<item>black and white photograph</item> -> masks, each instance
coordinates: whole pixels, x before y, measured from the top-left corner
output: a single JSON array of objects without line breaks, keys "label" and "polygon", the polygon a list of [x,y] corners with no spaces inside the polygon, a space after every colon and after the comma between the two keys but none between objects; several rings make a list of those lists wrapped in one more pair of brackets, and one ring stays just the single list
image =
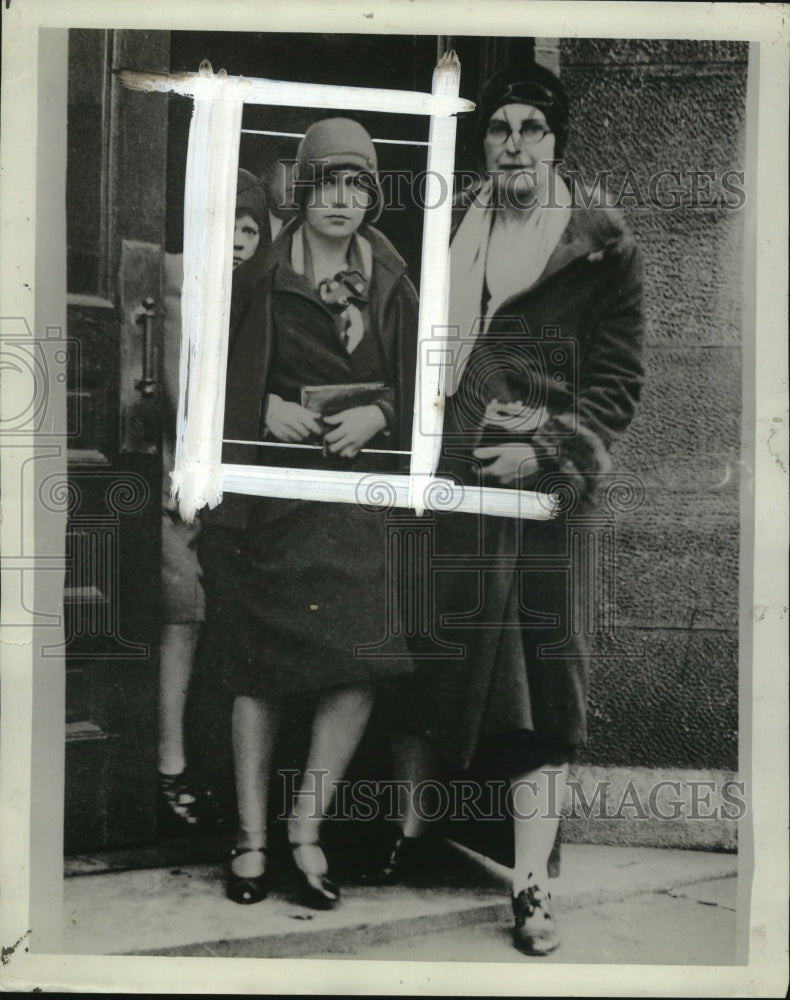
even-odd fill
[{"label": "black and white photograph", "polygon": [[787,11],[782,5],[624,3],[619,5],[501,2],[471,12],[424,0],[338,7],[198,4],[158,11],[12,0],[3,9],[2,180],[2,751],[0,758],[2,989],[117,992],[368,993],[784,996],[787,986]]}]

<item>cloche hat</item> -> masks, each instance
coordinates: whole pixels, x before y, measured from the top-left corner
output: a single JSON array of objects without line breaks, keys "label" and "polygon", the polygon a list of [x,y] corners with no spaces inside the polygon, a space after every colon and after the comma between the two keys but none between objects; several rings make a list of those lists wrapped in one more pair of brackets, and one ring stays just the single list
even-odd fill
[{"label": "cloche hat", "polygon": [[375,148],[369,135],[362,125],[351,119],[337,117],[320,120],[309,127],[299,145],[294,180],[298,201],[303,201],[306,190],[320,181],[324,174],[329,170],[342,167],[351,167],[370,176],[373,199],[365,221],[375,222],[381,214],[383,206],[383,195],[377,175],[378,163]]}]

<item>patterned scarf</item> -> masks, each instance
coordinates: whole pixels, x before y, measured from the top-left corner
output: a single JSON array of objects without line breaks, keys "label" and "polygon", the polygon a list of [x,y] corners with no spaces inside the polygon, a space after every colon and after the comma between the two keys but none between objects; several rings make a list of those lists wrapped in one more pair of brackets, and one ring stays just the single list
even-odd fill
[{"label": "patterned scarf", "polygon": [[[322,280],[317,286],[320,298],[333,314],[341,344],[350,355],[364,337],[367,326],[369,299],[369,285],[372,272],[372,249],[368,240],[355,233],[349,246],[347,266],[331,278]],[[316,288],[316,283],[312,259],[308,243],[304,238],[304,231],[301,227],[293,234],[290,262],[295,273],[303,276]]]}]

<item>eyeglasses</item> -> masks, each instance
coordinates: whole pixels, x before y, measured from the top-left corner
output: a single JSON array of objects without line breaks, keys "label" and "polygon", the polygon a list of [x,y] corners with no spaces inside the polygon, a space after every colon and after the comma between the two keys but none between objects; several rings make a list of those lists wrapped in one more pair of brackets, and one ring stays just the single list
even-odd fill
[{"label": "eyeglasses", "polygon": [[[519,142],[529,145],[534,145],[542,141],[544,137],[553,131],[546,124],[536,119],[525,119],[518,130]],[[489,122],[487,129],[487,137],[494,145],[504,145],[515,131],[508,122],[502,119],[496,119]]]}]

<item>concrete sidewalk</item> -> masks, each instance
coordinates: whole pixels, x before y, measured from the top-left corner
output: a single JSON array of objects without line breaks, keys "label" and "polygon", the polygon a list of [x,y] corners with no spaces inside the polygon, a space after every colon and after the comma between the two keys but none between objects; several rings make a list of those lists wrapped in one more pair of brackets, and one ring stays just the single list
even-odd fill
[{"label": "concrete sidewalk", "polygon": [[[391,888],[367,888],[343,882],[343,901],[335,911],[319,913],[294,903],[290,873],[273,874],[275,889],[266,901],[246,908],[225,899],[222,866],[207,864],[74,876],[65,880],[64,951],[73,954],[116,954],[243,957],[350,957],[400,959],[414,961],[547,961],[522,958],[510,945],[509,870],[458,845],[448,844],[442,870],[417,882]],[[569,845],[563,845],[562,875],[549,883],[563,935],[563,947],[548,961],[704,964],[734,964],[737,855],[666,849]]]},{"label": "concrete sidewalk", "polygon": [[728,966],[736,963],[736,877],[727,877],[653,893],[642,893],[614,902],[571,908],[560,902],[556,909],[563,944],[556,952],[544,958],[524,957],[514,950],[511,937],[512,919],[510,914],[497,914],[495,919],[375,945],[355,945],[341,954],[331,950],[310,954],[310,958],[381,960],[409,962],[474,962],[497,963],[530,962],[557,964],[572,964]]}]

